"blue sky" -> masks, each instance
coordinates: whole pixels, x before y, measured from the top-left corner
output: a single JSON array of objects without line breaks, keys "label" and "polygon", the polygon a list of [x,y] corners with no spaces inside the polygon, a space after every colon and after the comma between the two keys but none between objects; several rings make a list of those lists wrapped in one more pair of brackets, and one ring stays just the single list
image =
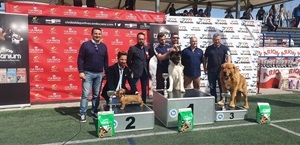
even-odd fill
[{"label": "blue sky", "polygon": [[[299,0],[293,0],[293,1],[285,3],[285,9],[291,13],[291,10],[292,12],[294,8],[299,5]],[[225,14],[225,12],[224,14],[225,10],[218,9],[214,9],[213,7],[211,14],[212,16],[210,17],[219,18],[224,18]],[[255,18],[257,12],[259,8],[256,8],[252,13],[253,17]],[[269,10],[271,6],[266,6],[268,7],[264,7],[265,12],[266,11],[270,11]],[[178,10],[178,12],[183,12],[184,8],[183,10]],[[243,13],[243,10],[240,14],[241,17]],[[234,18],[235,17],[235,13],[233,13]],[[206,7],[202,8],[204,10],[205,8]],[[289,17],[290,18],[291,18],[290,14]],[[200,8],[201,7],[197,8],[200,9]],[[279,5],[278,6],[279,8]]]}]

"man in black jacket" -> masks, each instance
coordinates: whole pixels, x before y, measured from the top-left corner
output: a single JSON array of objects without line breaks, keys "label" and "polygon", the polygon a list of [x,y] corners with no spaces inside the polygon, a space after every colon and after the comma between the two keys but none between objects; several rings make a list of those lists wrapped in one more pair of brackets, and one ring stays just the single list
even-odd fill
[{"label": "man in black jacket", "polygon": [[118,52],[118,54],[117,59],[118,57],[118,62],[113,65],[109,66],[106,73],[106,82],[102,92],[102,95],[105,99],[108,105],[109,101],[109,96],[107,95],[107,91],[113,90],[111,91],[116,91],[121,88],[125,89],[126,90],[126,94],[133,94],[136,92],[130,91],[133,89],[129,90],[126,86],[126,80],[129,84],[130,88],[134,88],[135,87],[133,83],[132,82],[131,72],[127,66],[126,67],[127,56],[127,52],[122,51]]},{"label": "man in black jacket", "polygon": [[144,45],[145,41],[145,34],[141,32],[137,34],[137,42],[139,42],[135,45],[130,47],[128,51],[128,57],[127,61],[128,67],[129,67],[133,74],[133,82],[135,85],[135,86],[132,90],[133,92],[137,91],[137,88],[136,88],[138,80],[140,79],[142,90],[142,98],[144,103],[146,103],[146,89],[148,81],[149,74],[148,65],[150,57],[149,56],[149,49],[148,47]]}]

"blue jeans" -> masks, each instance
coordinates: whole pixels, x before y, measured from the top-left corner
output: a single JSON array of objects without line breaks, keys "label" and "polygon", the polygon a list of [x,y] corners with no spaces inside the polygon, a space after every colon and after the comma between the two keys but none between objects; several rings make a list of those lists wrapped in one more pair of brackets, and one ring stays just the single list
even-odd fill
[{"label": "blue jeans", "polygon": [[135,88],[132,89],[133,92],[136,92],[137,90],[137,83],[140,78],[141,85],[142,95],[142,99],[145,104],[146,102],[146,95],[147,89],[146,91],[148,82],[148,76],[145,70],[144,71],[141,77],[139,78],[133,78],[132,81],[134,85],[135,83]]},{"label": "blue jeans", "polygon": [[215,97],[215,103],[217,103],[217,99],[216,86],[216,81],[218,81],[218,84],[220,92],[220,99],[222,99],[222,94],[221,96],[222,91],[221,90],[221,86],[219,77],[219,73],[217,72],[208,72],[208,78],[210,90],[210,94]]},{"label": "blue jeans", "polygon": [[88,103],[91,90],[92,88],[92,111],[95,113],[99,112],[98,111],[99,101],[100,87],[101,89],[103,74],[101,73],[96,73],[85,71],[84,73],[86,78],[83,80],[82,81],[82,94],[80,104],[80,114],[82,115],[86,115],[87,113]]}]

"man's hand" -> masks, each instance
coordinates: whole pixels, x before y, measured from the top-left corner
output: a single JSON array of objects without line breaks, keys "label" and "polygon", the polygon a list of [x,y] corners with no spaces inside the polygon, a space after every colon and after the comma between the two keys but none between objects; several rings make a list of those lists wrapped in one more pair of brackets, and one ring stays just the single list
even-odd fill
[{"label": "man's hand", "polygon": [[86,80],[84,79],[86,78],[84,73],[79,73],[79,75],[80,79]]}]

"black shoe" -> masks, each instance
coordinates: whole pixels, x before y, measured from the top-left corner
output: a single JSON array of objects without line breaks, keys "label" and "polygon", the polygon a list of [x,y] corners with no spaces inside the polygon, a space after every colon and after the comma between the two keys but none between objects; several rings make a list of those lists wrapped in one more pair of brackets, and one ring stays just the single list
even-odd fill
[{"label": "black shoe", "polygon": [[80,122],[86,122],[86,115],[81,115],[80,118]]},{"label": "black shoe", "polygon": [[92,111],[91,110],[91,115],[94,119],[98,119],[98,113],[96,113]]}]

